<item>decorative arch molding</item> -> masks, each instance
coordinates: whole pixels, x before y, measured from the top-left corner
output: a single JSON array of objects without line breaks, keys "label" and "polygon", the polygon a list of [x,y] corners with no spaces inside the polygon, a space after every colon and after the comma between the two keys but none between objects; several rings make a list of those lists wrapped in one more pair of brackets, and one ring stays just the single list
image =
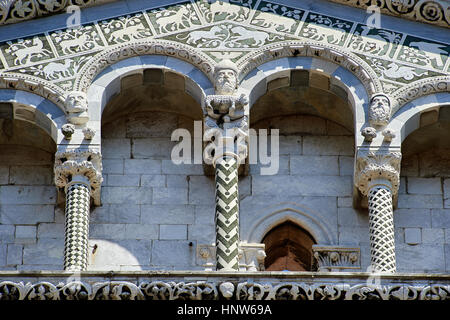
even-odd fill
[{"label": "decorative arch molding", "polygon": [[22,90],[12,89],[0,89],[0,102],[10,104],[10,106],[3,110],[11,119],[20,120],[32,123],[44,130],[57,144],[58,142],[58,129],[65,123],[66,119],[65,113],[51,101],[37,94]]},{"label": "decorative arch molding", "polygon": [[392,100],[394,104],[392,111],[393,116],[408,103],[421,97],[435,93],[444,92],[450,92],[450,76],[438,76],[416,81],[406,86],[399,89],[392,94]]},{"label": "decorative arch molding", "polygon": [[409,134],[420,128],[420,122],[421,114],[433,110],[439,111],[441,107],[446,106],[446,107],[450,106],[450,91],[442,92],[431,93],[427,95],[423,95],[409,102],[396,112],[395,116],[391,120],[387,127],[399,133],[393,141],[392,145],[400,146]]},{"label": "decorative arch molding", "polygon": [[359,79],[366,89],[369,96],[374,93],[382,91],[382,85],[374,70],[362,59],[355,55],[338,47],[330,45],[325,45],[310,41],[286,41],[268,45],[256,50],[237,61],[237,64],[240,70],[240,81],[254,69],[261,65],[271,61],[286,57],[308,57],[319,58],[333,63],[343,67],[351,72]]},{"label": "decorative arch molding", "polygon": [[86,92],[96,76],[109,66],[126,59],[139,56],[148,55],[162,55],[179,59],[188,62],[202,71],[212,83],[214,61],[206,55],[187,45],[171,41],[158,39],[159,40],[145,39],[112,46],[94,56],[83,66],[75,80],[74,87],[74,91],[81,91]]},{"label": "decorative arch molding", "polygon": [[277,89],[286,86],[295,85],[295,77],[294,73],[299,72],[318,73],[330,78],[326,88],[322,87],[318,88],[330,91],[349,103],[353,118],[352,128],[356,135],[356,144],[361,145],[363,140],[363,136],[356,134],[363,128],[367,121],[368,108],[370,96],[368,90],[357,76],[346,68],[329,60],[316,56],[312,57],[304,56],[290,56],[272,60],[258,66],[249,73],[242,80],[239,89],[242,93],[248,94],[249,98],[249,106],[250,110],[258,99],[268,92],[272,81],[276,81],[282,78],[289,78],[281,84],[273,86]]},{"label": "decorative arch molding", "polygon": [[40,96],[50,101],[60,108],[65,113],[65,103],[66,95],[64,91],[59,87],[45,80],[31,75],[25,74],[15,73],[9,72],[7,73],[0,73],[0,89],[6,89],[19,90],[29,92]]},{"label": "decorative arch molding", "polygon": [[283,222],[290,221],[298,225],[307,231],[313,236],[317,243],[322,245],[327,244],[337,244],[337,235],[333,233],[325,221],[317,214],[308,208],[299,205],[295,203],[288,203],[281,203],[274,207],[269,208],[270,212],[265,213],[259,220],[255,220],[251,226],[249,226],[247,230],[241,230],[241,239],[250,243],[260,243],[266,234],[272,229]]},{"label": "decorative arch molding", "polygon": [[193,65],[177,58],[160,55],[139,55],[122,60],[118,60],[117,62],[106,67],[92,82],[87,90],[87,97],[90,115],[97,119],[101,119],[103,111],[113,95],[120,93],[121,89],[121,81],[124,77],[136,74],[141,74],[147,69],[158,69],[175,73],[183,77],[185,82],[185,92],[190,95],[198,102],[200,107],[203,107],[203,102],[205,95],[213,93],[213,86],[209,78],[203,72]]}]

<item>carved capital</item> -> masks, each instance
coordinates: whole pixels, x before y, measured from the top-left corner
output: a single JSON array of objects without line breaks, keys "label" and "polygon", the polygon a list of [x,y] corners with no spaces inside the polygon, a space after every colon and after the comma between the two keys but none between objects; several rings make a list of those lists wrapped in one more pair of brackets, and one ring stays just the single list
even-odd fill
[{"label": "carved capital", "polygon": [[360,248],[350,248],[334,246],[320,246],[314,245],[312,248],[314,257],[317,263],[318,271],[328,271],[348,269],[361,269],[360,252]]},{"label": "carved capital", "polygon": [[266,256],[265,249],[265,245],[260,243],[239,243],[239,259],[240,257],[239,269],[242,271],[261,271],[265,270],[264,261]]},{"label": "carved capital", "polygon": [[206,111],[209,117],[217,121],[227,123],[237,119],[241,118],[245,115],[246,111],[246,107],[249,103],[248,99],[246,95],[243,94],[239,97],[231,95],[210,95],[206,97],[205,101]]},{"label": "carved capital", "polygon": [[[238,166],[244,163],[248,155],[248,145],[249,139],[248,128],[246,129],[237,126],[224,129],[218,127],[207,127],[206,123],[205,126],[204,140],[206,143],[204,150],[204,159],[207,164],[211,164],[215,166],[217,160],[226,156],[234,157],[238,162]],[[241,125],[244,120],[242,120]]]},{"label": "carved capital", "polygon": [[91,192],[91,196],[96,204],[100,204],[100,187],[103,180],[102,175],[102,165],[100,152],[91,150],[78,150],[69,150],[56,153],[55,158],[54,175],[55,173],[55,185],[59,188],[66,188],[71,184],[75,182],[89,184]]},{"label": "carved capital", "polygon": [[397,193],[400,181],[400,174],[401,152],[397,151],[381,150],[373,151],[375,150],[359,150],[357,156],[355,171],[355,186],[360,190],[363,195],[367,195],[370,188],[379,181],[380,183],[384,180],[394,196]]},{"label": "carved capital", "polygon": [[[214,165],[217,160],[225,156],[231,156],[237,159],[239,164],[244,163],[248,153],[248,142],[249,138],[248,125],[248,98],[246,95],[234,96],[237,79],[237,69],[231,61],[228,62],[223,62],[216,67],[215,72],[215,86],[217,95],[210,95],[206,97],[205,102],[207,115],[204,121],[204,139],[205,143],[204,158],[206,163]],[[230,70],[230,74],[223,73]]]},{"label": "carved capital", "polygon": [[[241,242],[238,247],[239,249],[239,271],[264,271],[264,260],[266,256],[265,249],[265,245],[260,243],[247,243]],[[205,271],[212,271],[216,269],[216,245],[211,245],[199,244],[197,247],[197,263],[203,267]]]},{"label": "carved capital", "polygon": [[65,106],[67,114],[68,121],[73,124],[82,124],[86,123],[89,119],[88,112],[88,103],[87,94],[82,91],[73,91],[68,94],[65,102]]}]

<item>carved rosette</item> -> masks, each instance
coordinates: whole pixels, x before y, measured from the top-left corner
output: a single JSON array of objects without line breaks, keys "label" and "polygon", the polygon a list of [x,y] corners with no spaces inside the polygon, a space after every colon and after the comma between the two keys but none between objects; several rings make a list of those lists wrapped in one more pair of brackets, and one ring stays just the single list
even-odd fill
[{"label": "carved rosette", "polygon": [[360,150],[359,149],[357,157],[355,177],[355,186],[360,190],[363,195],[367,196],[371,187],[378,183],[385,184],[391,191],[393,195],[397,194],[400,181],[400,173],[401,153],[396,151],[382,151]]},{"label": "carved rosette", "polygon": [[[86,181],[88,182],[91,196],[94,200],[95,205],[100,203],[100,187],[103,180],[102,175],[102,169],[101,156],[100,152],[92,150],[80,150],[72,150],[57,152],[55,156],[55,164],[54,168],[55,180],[55,185],[59,188],[65,188],[66,192],[69,186],[74,183],[82,183],[87,184]],[[85,182],[83,180],[76,177],[86,177]]]},{"label": "carved rosette", "polygon": [[450,8],[448,4],[445,0],[386,0],[373,2],[371,1],[347,0],[331,0],[331,1],[359,8],[365,10],[375,3],[377,8],[381,13],[408,19],[449,28],[450,24]]}]

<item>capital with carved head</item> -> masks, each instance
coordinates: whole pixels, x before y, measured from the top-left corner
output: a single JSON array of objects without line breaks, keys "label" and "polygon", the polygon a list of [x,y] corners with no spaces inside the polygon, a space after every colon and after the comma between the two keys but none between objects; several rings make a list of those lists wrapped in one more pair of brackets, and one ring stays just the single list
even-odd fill
[{"label": "capital with carved head", "polygon": [[223,60],[215,66],[214,73],[214,86],[216,94],[207,96],[205,100],[206,110],[204,140],[206,144],[204,152],[206,163],[214,165],[217,160],[225,156],[232,156],[238,161],[238,165],[244,163],[247,156],[248,135],[248,100],[247,96],[243,94],[237,97],[236,93],[238,84],[238,68],[231,60]]}]

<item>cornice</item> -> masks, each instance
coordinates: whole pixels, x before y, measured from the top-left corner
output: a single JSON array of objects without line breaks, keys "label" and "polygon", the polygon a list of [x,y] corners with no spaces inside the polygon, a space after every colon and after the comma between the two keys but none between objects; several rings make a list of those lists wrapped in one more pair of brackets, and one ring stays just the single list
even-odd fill
[{"label": "cornice", "polygon": [[401,0],[403,1],[395,0],[327,0],[329,1],[354,7],[365,10],[371,6],[379,8],[380,13],[415,21],[426,23],[443,27],[450,28],[450,5],[449,1],[443,0]]},{"label": "cornice", "polygon": [[70,6],[77,6],[81,8],[94,6],[116,1],[118,0],[40,0],[0,0],[0,26],[20,22],[54,14],[65,12],[66,9]]}]

